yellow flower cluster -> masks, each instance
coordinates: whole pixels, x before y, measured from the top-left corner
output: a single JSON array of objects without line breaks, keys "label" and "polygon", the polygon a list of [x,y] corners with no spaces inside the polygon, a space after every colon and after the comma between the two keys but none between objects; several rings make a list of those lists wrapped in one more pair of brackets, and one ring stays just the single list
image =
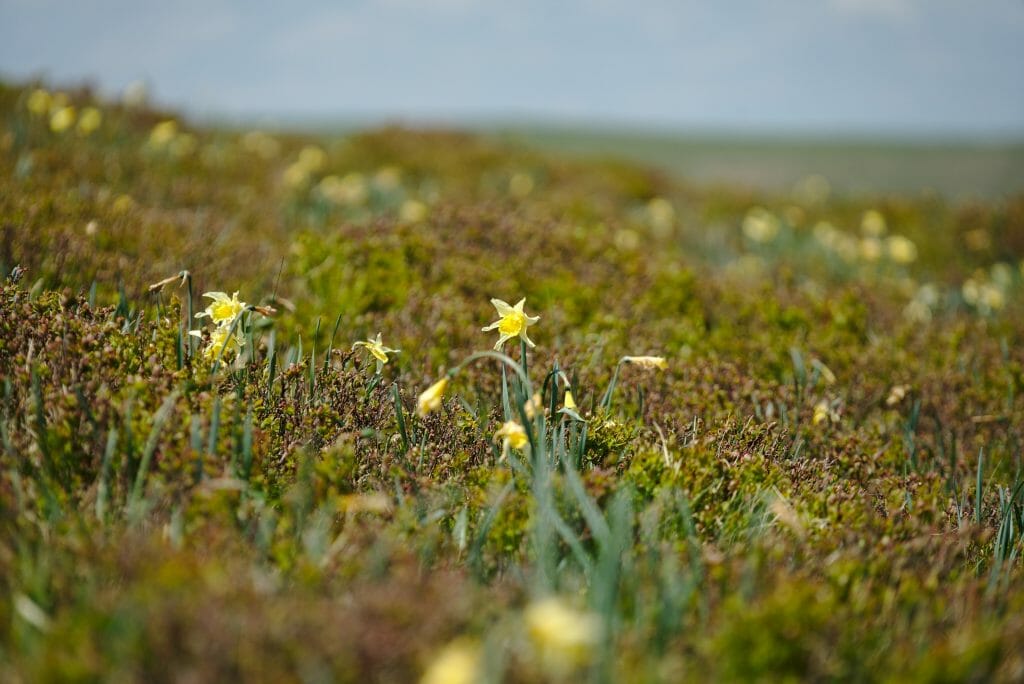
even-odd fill
[{"label": "yellow flower cluster", "polygon": [[26,107],[32,115],[39,117],[47,117],[50,130],[61,135],[74,127],[81,136],[89,136],[98,129],[102,123],[102,112],[94,106],[86,106],[79,113],[66,94],[61,92],[51,93],[41,87],[32,91],[26,99]]}]

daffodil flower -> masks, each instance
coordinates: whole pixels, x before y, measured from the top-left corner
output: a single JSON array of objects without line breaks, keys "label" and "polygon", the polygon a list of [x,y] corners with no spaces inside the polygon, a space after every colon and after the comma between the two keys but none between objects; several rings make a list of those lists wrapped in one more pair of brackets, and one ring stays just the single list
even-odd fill
[{"label": "daffodil flower", "polygon": [[499,430],[495,433],[494,438],[503,440],[503,444],[519,450],[523,449],[528,443],[528,437],[523,426],[514,420],[511,420],[504,423]]},{"label": "daffodil flower", "polygon": [[[244,337],[239,333],[229,336],[230,330],[228,326],[219,326],[212,331],[208,345],[203,349],[203,357],[209,361],[213,361],[217,359],[223,348],[223,356],[226,357],[233,353],[237,352],[245,343]],[[201,330],[191,330],[188,334],[201,339],[203,335]]]},{"label": "daffodil flower", "polygon": [[418,413],[422,417],[435,410],[441,406],[441,400],[449,382],[449,377],[445,376],[419,395],[417,402]]},{"label": "daffodil flower", "polygon": [[592,656],[600,641],[602,630],[600,619],[593,613],[576,610],[557,597],[549,597],[533,603],[526,608],[523,616],[527,632],[534,645],[547,657],[558,663],[571,666],[587,662]]},{"label": "daffodil flower", "polygon": [[667,362],[664,357],[656,356],[623,356],[622,362],[635,365],[645,369],[661,369],[663,370],[667,368]]},{"label": "daffodil flower", "polygon": [[566,390],[564,400],[564,408],[574,411],[578,411],[578,408],[571,390]]},{"label": "daffodil flower", "polygon": [[377,332],[376,338],[369,338],[365,341],[358,341],[354,343],[352,348],[363,347],[376,359],[376,373],[380,374],[384,366],[388,361],[388,353],[399,353],[401,350],[388,348],[382,345],[381,333]]},{"label": "daffodil flower", "polygon": [[479,646],[474,642],[467,640],[459,639],[445,647],[430,664],[420,680],[420,684],[474,684],[481,680],[482,659]]},{"label": "daffodil flower", "polygon": [[204,293],[204,297],[214,300],[204,311],[195,315],[196,318],[209,317],[216,325],[230,325],[233,320],[246,309],[247,303],[239,300],[237,290],[230,298],[225,292],[212,292]]},{"label": "daffodil flower", "polygon": [[527,418],[532,419],[539,413],[542,412],[542,400],[539,393],[535,393],[532,398],[524,403],[524,410]]},{"label": "daffodil flower", "polygon": [[495,307],[499,316],[499,320],[483,328],[482,331],[499,330],[500,336],[493,348],[499,351],[501,347],[507,340],[518,336],[531,348],[536,345],[529,339],[527,332],[528,326],[533,325],[539,320],[539,316],[528,316],[524,311],[525,298],[521,299],[515,306],[511,306],[502,300],[494,298],[490,301]]}]

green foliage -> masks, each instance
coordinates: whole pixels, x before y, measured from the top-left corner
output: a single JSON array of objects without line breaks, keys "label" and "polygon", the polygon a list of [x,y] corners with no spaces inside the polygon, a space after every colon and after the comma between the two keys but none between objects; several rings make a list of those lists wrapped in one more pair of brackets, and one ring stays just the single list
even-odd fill
[{"label": "green foliage", "polygon": [[[646,170],[616,163],[569,162],[459,134],[386,129],[332,139],[193,128],[182,123],[164,141],[154,127],[172,114],[97,102],[87,90],[69,93],[69,104],[100,107],[103,124],[92,133],[51,130],[48,114],[29,110],[31,88],[0,86],[0,197],[0,680],[415,681],[448,643],[462,637],[479,646],[494,681],[1019,680],[1024,599],[1023,359],[1024,199],[954,204],[940,198],[824,199],[688,187]],[[238,291],[265,314],[245,313],[242,352],[214,364],[188,334],[203,291]],[[518,346],[506,357],[472,353],[490,347],[491,297],[527,303],[540,317],[522,378]],[[553,593],[583,635],[568,657],[530,632],[528,610]],[[382,368],[351,344],[376,333],[398,350]],[[441,408],[420,416],[416,396],[451,370]],[[508,445],[494,435],[509,417],[523,423],[527,444]],[[664,355],[668,368],[617,362],[624,355]],[[570,387],[578,408],[561,411]]]}]

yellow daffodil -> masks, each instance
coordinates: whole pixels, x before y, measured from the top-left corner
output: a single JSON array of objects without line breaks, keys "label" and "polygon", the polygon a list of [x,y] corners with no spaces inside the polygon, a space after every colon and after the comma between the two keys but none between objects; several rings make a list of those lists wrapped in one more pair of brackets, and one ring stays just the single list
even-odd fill
[{"label": "yellow daffodil", "polygon": [[571,390],[566,390],[564,400],[564,408],[574,411],[578,411],[578,408]]},{"label": "yellow daffodil", "polygon": [[150,133],[149,142],[154,147],[162,148],[168,145],[175,137],[178,131],[178,125],[176,121],[172,120],[165,120],[155,125]]},{"label": "yellow daffodil", "polygon": [[76,117],[76,113],[73,106],[65,106],[55,110],[50,119],[50,127],[53,132],[58,133],[62,133],[69,129],[74,124]]},{"label": "yellow daffodil", "polygon": [[418,413],[422,417],[435,410],[441,406],[441,400],[449,382],[448,376],[445,376],[419,395],[417,402]]},{"label": "yellow daffodil", "polygon": [[591,613],[576,610],[557,597],[550,597],[536,602],[527,607],[524,613],[524,621],[528,635],[540,652],[550,659],[565,665],[572,665],[585,663],[599,644],[602,630],[599,618]]},{"label": "yellow daffodil", "polygon": [[209,317],[216,325],[230,325],[237,316],[245,310],[247,303],[239,300],[237,290],[230,298],[225,292],[206,292],[203,296],[214,301],[203,311],[196,314],[196,318]]},{"label": "yellow daffodil", "polygon": [[539,321],[539,316],[529,316],[524,311],[525,297],[512,307],[507,303],[499,299],[491,299],[491,302],[495,307],[501,319],[483,328],[482,331],[499,330],[500,336],[493,348],[498,351],[506,341],[514,337],[519,337],[531,348],[536,345],[527,336],[527,327]]},{"label": "yellow daffodil", "polygon": [[44,89],[36,89],[31,92],[26,101],[26,106],[33,115],[42,116],[49,112],[52,102],[52,98],[49,92]]},{"label": "yellow daffodil", "polygon": [[532,398],[524,403],[524,410],[527,418],[532,419],[543,410],[541,397],[539,393],[535,393]]},{"label": "yellow daffodil", "polygon": [[632,364],[645,369],[667,369],[667,362],[664,357],[656,356],[625,356],[621,359],[625,363]]},{"label": "yellow daffodil", "polygon": [[763,207],[754,207],[749,210],[742,223],[742,230],[745,236],[756,243],[768,243],[774,241],[780,231],[781,223],[776,216]]},{"label": "yellow daffodil", "polygon": [[907,385],[894,385],[891,389],[885,401],[886,406],[892,407],[900,403],[907,395],[909,388]]},{"label": "yellow daffodil", "polygon": [[420,680],[420,684],[476,684],[481,678],[481,656],[479,647],[473,642],[465,639],[459,639],[447,645],[430,664]]},{"label": "yellow daffodil", "polygon": [[353,349],[360,347],[364,347],[376,360],[376,373],[380,374],[384,366],[388,361],[388,354],[393,353],[399,353],[401,350],[388,348],[382,345],[381,333],[377,332],[376,338],[369,338],[365,341],[358,341],[353,344]]},{"label": "yellow daffodil", "polygon": [[[238,351],[245,343],[244,338],[241,334],[237,332],[233,335],[229,335],[231,329],[226,326],[219,326],[212,331],[208,345],[204,348],[203,353],[204,358],[209,361],[214,361],[221,353],[221,349],[224,348],[223,358],[227,358],[232,354]],[[188,333],[198,338],[202,338],[202,332],[198,330],[193,330]]]},{"label": "yellow daffodil", "polygon": [[523,449],[528,443],[528,437],[523,426],[514,420],[511,420],[504,423],[499,430],[495,433],[494,438],[503,440],[503,444],[519,450]]},{"label": "yellow daffodil", "polygon": [[77,129],[80,134],[85,136],[89,135],[99,128],[102,122],[102,113],[98,108],[89,106],[83,109],[79,118]]},{"label": "yellow daffodil", "polygon": [[893,235],[887,239],[886,244],[889,256],[895,262],[901,264],[909,264],[915,261],[918,256],[918,251],[914,242],[907,238],[901,235]]},{"label": "yellow daffodil", "polygon": [[815,404],[812,421],[812,425],[818,425],[824,422],[834,423],[839,421],[839,414],[830,404],[827,400],[823,399]]}]

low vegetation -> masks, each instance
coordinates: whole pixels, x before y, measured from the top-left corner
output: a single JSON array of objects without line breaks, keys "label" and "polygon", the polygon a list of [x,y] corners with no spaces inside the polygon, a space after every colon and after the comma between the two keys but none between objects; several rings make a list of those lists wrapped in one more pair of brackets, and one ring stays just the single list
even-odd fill
[{"label": "low vegetation", "polygon": [[815,680],[1018,681],[1024,677],[1024,398],[1024,195],[954,205],[935,195],[850,199],[830,193],[826,180],[810,176],[786,195],[694,187],[633,165],[565,160],[452,132],[383,129],[337,139],[201,128],[134,102],[100,102],[89,93],[6,85],[0,89],[0,675],[3,681],[378,681],[382,682]]}]

